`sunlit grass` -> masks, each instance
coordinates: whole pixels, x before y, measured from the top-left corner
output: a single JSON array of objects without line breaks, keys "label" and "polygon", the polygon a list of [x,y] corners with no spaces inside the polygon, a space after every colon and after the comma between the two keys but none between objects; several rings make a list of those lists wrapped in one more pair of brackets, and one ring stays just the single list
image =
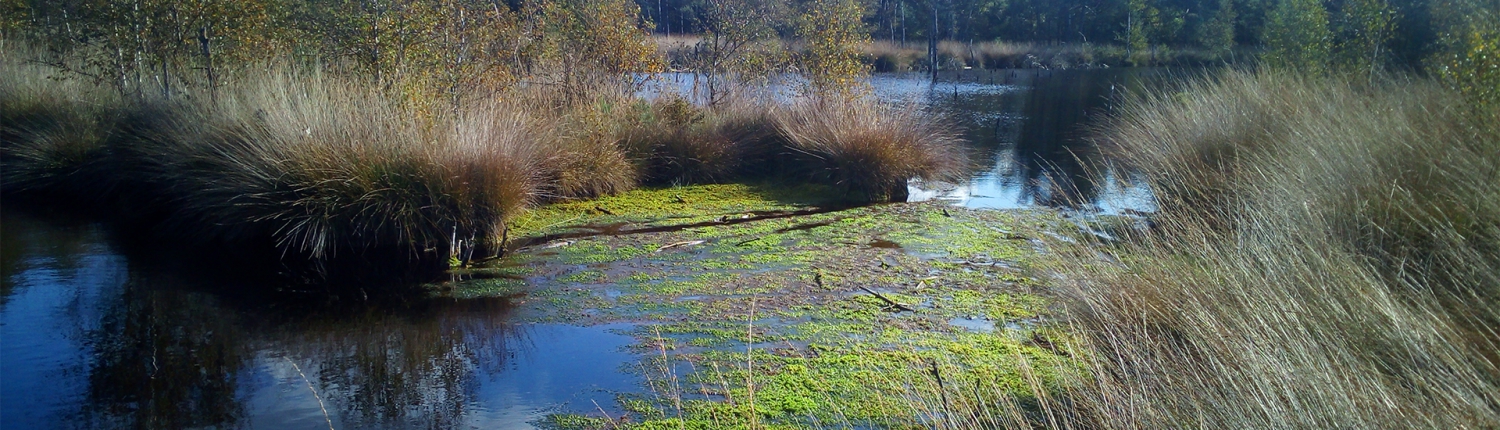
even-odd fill
[{"label": "sunlit grass", "polygon": [[[1145,175],[1161,204],[1150,231],[1118,247],[1094,246],[1063,259],[1060,289],[1072,329],[1094,356],[1093,379],[1072,392],[1071,403],[1092,426],[1112,428],[1168,427],[1247,428],[1484,428],[1500,424],[1500,334],[1500,210],[1500,122],[1493,112],[1476,113],[1457,95],[1425,80],[1395,79],[1360,85],[1264,70],[1256,73],[1234,72],[1139,97],[1102,132],[1102,138]],[[1100,260],[1099,248],[1114,258]]]}]

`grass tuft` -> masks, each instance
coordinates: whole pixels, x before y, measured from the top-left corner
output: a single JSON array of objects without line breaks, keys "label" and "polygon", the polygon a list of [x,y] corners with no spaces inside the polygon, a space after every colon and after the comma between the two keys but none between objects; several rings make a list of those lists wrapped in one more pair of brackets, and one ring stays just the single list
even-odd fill
[{"label": "grass tuft", "polygon": [[61,79],[48,68],[23,62],[11,56],[0,56],[0,74],[7,77],[0,81],[0,176],[5,194],[35,197],[51,196],[66,200],[82,200],[95,201],[102,198],[111,187],[111,181],[103,176],[102,155],[120,122],[124,120],[124,107],[119,93],[74,79]]},{"label": "grass tuft", "polygon": [[160,123],[116,151],[140,187],[157,196],[157,204],[171,209],[163,225],[167,230],[197,239],[235,243],[255,237],[271,237],[282,253],[321,260],[344,254],[367,260],[404,259],[432,263],[471,259],[473,250],[496,250],[504,220],[528,204],[536,192],[537,179],[532,174],[537,146],[527,138],[528,118],[495,106],[483,106],[460,114],[462,121],[424,120],[406,116],[393,102],[359,84],[314,74],[304,75],[288,72],[245,83],[209,106],[188,102],[175,106],[171,112],[149,114]]},{"label": "grass tuft", "polygon": [[1136,98],[1102,135],[1145,174],[1162,205],[1151,233],[1108,251],[1118,263],[1101,263],[1096,250],[1084,250],[1062,264],[1065,299],[1073,327],[1095,356],[1094,380],[1075,393],[1075,404],[1097,428],[1198,427],[1487,428],[1500,423],[1500,245],[1500,116],[1468,108],[1462,97],[1426,80],[1390,79],[1364,85],[1264,70],[1229,73]]},{"label": "grass tuft", "polygon": [[870,201],[905,201],[908,179],[915,178],[931,181],[954,181],[963,173],[967,161],[957,129],[932,112],[914,107],[893,106],[869,100],[840,101],[830,100],[806,100],[774,111],[773,118],[784,148],[780,156],[792,174],[811,181],[831,185],[845,192],[852,198]]}]

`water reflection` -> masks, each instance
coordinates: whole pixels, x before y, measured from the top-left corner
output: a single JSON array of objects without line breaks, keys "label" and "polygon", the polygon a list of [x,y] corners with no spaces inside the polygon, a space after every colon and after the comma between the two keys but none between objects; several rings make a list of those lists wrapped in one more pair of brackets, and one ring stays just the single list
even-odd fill
[{"label": "water reflection", "polygon": [[[1135,68],[1080,70],[972,70],[943,73],[935,84],[927,74],[876,74],[869,79],[876,96],[884,100],[942,110],[954,118],[972,144],[975,159],[981,161],[968,182],[961,184],[919,184],[910,191],[914,199],[946,199],[968,207],[1015,208],[1038,206],[1111,213],[1155,210],[1149,190],[1135,182],[1133,172],[1118,171],[1087,137],[1087,127],[1109,111],[1110,103],[1128,92],[1166,83],[1167,73],[1161,69]],[[645,81],[641,95],[650,97],[663,92],[675,92],[705,100],[703,77],[685,73],[666,73]],[[799,83],[796,79],[772,81],[762,96],[785,99],[795,96]]]},{"label": "water reflection", "polygon": [[928,104],[952,114],[963,126],[978,159],[986,161],[967,183],[925,194],[930,198],[944,198],[969,207],[1010,208],[1037,206],[1116,213],[1128,210],[1151,211],[1155,208],[1148,190],[1132,181],[1134,173],[1118,170],[1088,137],[1088,129],[1108,114],[1112,103],[1128,92],[1164,82],[1164,72],[1156,69],[1122,68],[1116,69],[1048,71],[1036,70],[969,71],[941,77],[936,84],[916,85],[897,82],[923,79],[911,76],[876,77],[877,88],[910,88],[905,95],[887,90],[888,97],[923,97]]},{"label": "water reflection", "polygon": [[3,216],[3,298],[0,302],[0,419],[6,428],[100,427],[155,428],[212,427],[336,428],[451,428],[465,425],[523,427],[557,405],[592,412],[595,401],[609,409],[615,392],[635,390],[639,381],[619,369],[635,359],[622,348],[633,340],[610,331],[626,327],[579,327],[516,324],[510,302],[504,298],[471,300],[408,298],[376,303],[333,304],[255,294],[266,286],[158,268],[117,254],[98,227],[84,223],[60,224],[7,210]]}]

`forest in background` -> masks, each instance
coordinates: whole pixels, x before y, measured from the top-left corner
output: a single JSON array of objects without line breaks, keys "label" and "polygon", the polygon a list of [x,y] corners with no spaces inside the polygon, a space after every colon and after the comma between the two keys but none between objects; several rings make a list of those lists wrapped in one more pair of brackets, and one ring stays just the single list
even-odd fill
[{"label": "forest in background", "polygon": [[[1020,55],[1060,46],[1083,46],[1081,66],[1160,64],[1182,52],[1201,62],[1259,60],[1312,72],[1401,70],[1444,75],[1453,84],[1492,94],[1500,29],[1496,0],[1089,0],[934,0],[926,2],[887,0],[291,0],[7,0],[0,4],[0,31],[10,51],[25,46],[34,60],[132,92],[154,91],[169,96],[188,87],[210,88],[245,67],[275,61],[302,63],[361,77],[422,103],[488,94],[519,87],[547,90],[567,103],[607,89],[624,90],[642,73],[680,69],[750,80],[797,71],[825,89],[849,84],[868,71],[942,68],[1047,66],[1046,62],[945,60],[938,51],[968,51],[978,58],[981,44],[1014,44],[1006,49]],[[1090,58],[1088,46],[1117,49],[1116,63]],[[909,57],[919,50],[929,57],[901,59],[900,49]]]}]

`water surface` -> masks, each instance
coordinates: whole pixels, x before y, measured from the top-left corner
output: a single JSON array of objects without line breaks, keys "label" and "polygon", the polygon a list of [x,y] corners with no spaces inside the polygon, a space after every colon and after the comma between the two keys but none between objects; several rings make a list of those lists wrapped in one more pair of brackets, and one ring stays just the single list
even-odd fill
[{"label": "water surface", "polygon": [[100,224],[60,221],[7,209],[0,217],[0,271],[0,428],[118,427],[385,428],[524,428],[551,411],[616,411],[615,393],[640,391],[639,378],[623,369],[638,358],[625,349],[634,339],[618,333],[625,325],[587,327],[516,323],[512,304],[504,298],[462,300],[415,298],[332,304],[315,299],[251,294],[268,288],[231,279],[195,276],[192,271],[150,263],[153,257],[123,254]]},{"label": "water surface", "polygon": [[[917,109],[938,109],[952,116],[968,141],[977,162],[967,180],[959,184],[918,184],[910,191],[914,200],[941,199],[972,208],[1011,208],[1048,207],[1097,213],[1150,212],[1155,210],[1152,196],[1132,172],[1121,169],[1090,139],[1088,127],[1099,123],[1126,93],[1164,84],[1170,74],[1163,68],[1111,68],[1080,70],[971,70],[942,73],[935,82],[925,73],[874,74],[869,81],[877,97],[893,103],[908,104]],[[688,95],[700,102],[705,100],[706,78],[686,73],[667,73],[650,77],[640,94],[650,97],[666,92]],[[803,82],[793,79],[771,83],[768,96],[786,100],[797,97]]]}]

